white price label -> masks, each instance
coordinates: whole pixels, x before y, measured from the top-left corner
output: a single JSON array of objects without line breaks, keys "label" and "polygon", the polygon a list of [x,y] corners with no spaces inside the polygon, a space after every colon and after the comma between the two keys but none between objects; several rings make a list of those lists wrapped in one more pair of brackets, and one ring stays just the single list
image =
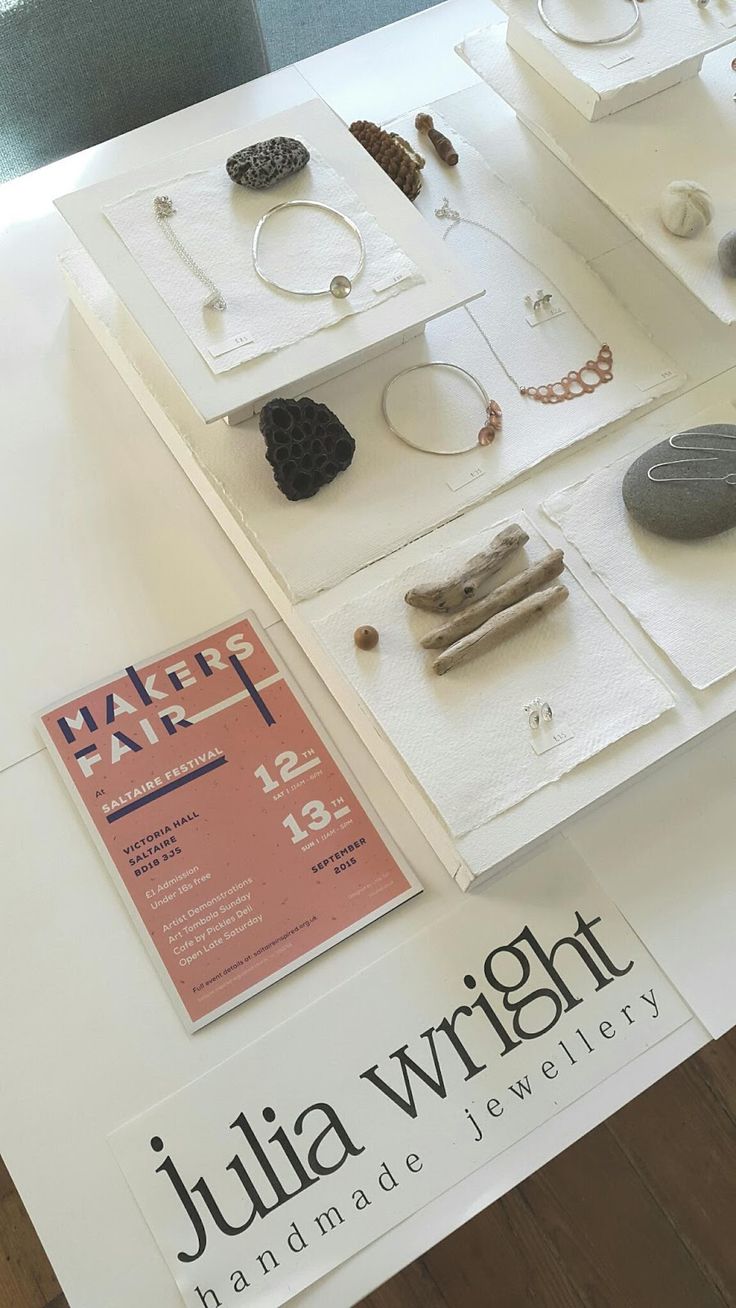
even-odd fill
[{"label": "white price label", "polygon": [[242,347],[253,344],[253,337],[247,332],[241,332],[224,341],[209,347],[209,352],[212,357],[217,358]]},{"label": "white price label", "polygon": [[482,477],[485,473],[486,469],[480,464],[474,464],[473,466],[462,469],[446,479],[448,487],[453,491],[457,491],[474,481]]},{"label": "white price label", "polygon": [[542,755],[574,738],[574,733],[558,722],[549,723],[541,722],[539,728],[531,734],[531,741],[534,752],[538,755]]},{"label": "white price label", "polygon": [[602,57],[600,61],[603,67],[612,69],[620,65],[633,59],[634,54],[621,52],[615,53],[612,52]]},{"label": "white price label", "polygon": [[407,279],[408,274],[405,271],[400,273],[394,273],[373,285],[373,289],[374,293],[378,294],[400,284]]},{"label": "white price label", "polygon": [[548,307],[541,307],[536,311],[532,310],[524,316],[529,327],[535,327],[565,315],[566,309],[559,306],[553,305]]},{"label": "white price label", "polygon": [[666,367],[652,374],[648,374],[637,382],[638,387],[641,391],[648,392],[677,379],[678,373],[671,367]]}]

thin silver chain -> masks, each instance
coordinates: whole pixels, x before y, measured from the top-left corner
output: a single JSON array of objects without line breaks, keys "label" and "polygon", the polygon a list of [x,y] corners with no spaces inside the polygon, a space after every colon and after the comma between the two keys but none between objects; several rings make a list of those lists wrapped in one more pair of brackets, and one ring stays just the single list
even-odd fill
[{"label": "thin silver chain", "polygon": [[[446,239],[455,227],[462,224],[472,226],[499,241],[515,254],[526,259],[507,239],[489,227],[475,220],[467,219],[450,206],[449,199],[444,196],[442,205],[434,211],[437,218],[449,222],[441,238]],[[521,385],[508,369],[492,344],[487,334],[470,308],[467,309],[483,338],[505,374],[516,388],[522,390]],[[581,324],[594,340],[598,340],[597,334],[592,330],[577,311],[573,311]],[[550,279],[546,279],[547,285],[551,285],[561,299],[565,299],[559,287]],[[542,278],[541,270],[538,270]]]},{"label": "thin silver chain", "polygon": [[155,197],[153,202],[154,214],[161,230],[174,251],[193,274],[207,289],[210,293],[204,303],[204,307],[222,312],[228,307],[224,296],[216,284],[192,256],[171,226],[170,219],[176,210],[170,197],[163,195]]}]

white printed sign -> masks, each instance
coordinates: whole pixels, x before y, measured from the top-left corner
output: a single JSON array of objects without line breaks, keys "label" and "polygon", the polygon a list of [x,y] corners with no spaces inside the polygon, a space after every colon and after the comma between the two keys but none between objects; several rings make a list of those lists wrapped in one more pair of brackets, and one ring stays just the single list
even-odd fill
[{"label": "white printed sign", "polygon": [[511,1145],[689,1019],[690,1012],[580,860],[561,843],[466,902],[455,915],[413,939],[231,1059],[115,1132],[110,1141],[189,1308],[275,1308]]}]

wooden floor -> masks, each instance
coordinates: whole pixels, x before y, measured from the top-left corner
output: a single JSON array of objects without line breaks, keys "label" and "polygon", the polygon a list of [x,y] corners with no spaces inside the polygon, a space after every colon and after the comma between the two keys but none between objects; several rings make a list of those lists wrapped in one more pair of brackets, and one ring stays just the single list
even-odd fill
[{"label": "wooden floor", "polygon": [[[363,1308],[736,1308],[736,1030],[707,1048],[366,1299]],[[67,1308],[67,1304],[8,1177],[0,1165],[0,1308]],[[134,1308],[157,1308],[142,1302]]]}]

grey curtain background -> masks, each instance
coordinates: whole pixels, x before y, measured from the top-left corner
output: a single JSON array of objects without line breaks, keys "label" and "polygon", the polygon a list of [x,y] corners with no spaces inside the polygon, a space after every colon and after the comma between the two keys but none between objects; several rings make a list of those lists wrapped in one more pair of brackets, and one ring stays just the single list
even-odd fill
[{"label": "grey curtain background", "polygon": [[271,68],[278,68],[430,7],[438,0],[257,0]]},{"label": "grey curtain background", "polygon": [[0,0],[0,181],[126,131],[249,80],[267,71],[267,58],[254,0]]},{"label": "grey curtain background", "polygon": [[435,0],[0,0],[0,182],[149,122],[297,60],[428,7]]}]

